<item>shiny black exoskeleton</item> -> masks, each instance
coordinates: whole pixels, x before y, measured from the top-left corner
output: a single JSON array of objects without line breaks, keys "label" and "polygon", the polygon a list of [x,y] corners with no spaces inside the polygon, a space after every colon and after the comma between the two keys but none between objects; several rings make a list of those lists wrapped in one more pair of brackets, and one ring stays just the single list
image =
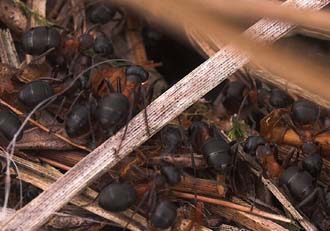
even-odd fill
[{"label": "shiny black exoskeleton", "polygon": [[93,48],[95,53],[105,56],[108,55],[113,54],[114,50],[112,43],[112,41],[105,36],[103,35],[98,35],[95,39]]},{"label": "shiny black exoskeleton", "polygon": [[300,169],[296,166],[292,166],[285,170],[283,174],[280,179],[280,183],[288,194],[294,199],[297,204],[296,207],[302,210],[306,215],[310,217],[313,223],[321,230],[329,230],[330,227],[329,208],[326,204],[326,198],[323,190],[316,185],[316,180],[306,171]]},{"label": "shiny black exoskeleton", "polygon": [[[17,132],[21,125],[21,123],[17,115],[10,111],[6,110],[1,110],[0,113],[0,131],[3,135],[8,141],[12,140],[14,136]],[[18,138],[17,136],[17,141],[21,139],[22,138],[22,134],[19,134]]]},{"label": "shiny black exoskeleton", "polygon": [[117,11],[115,8],[108,4],[99,4],[90,9],[89,14],[89,19],[92,23],[97,24],[103,24],[107,23],[112,20],[115,15]]},{"label": "shiny black exoskeleton", "polygon": [[101,126],[107,130],[114,129],[112,128],[117,129],[123,126],[127,119],[127,117],[129,113],[129,103],[128,98],[123,95],[119,93],[111,93],[111,94],[102,98],[99,102],[96,109],[96,117]]},{"label": "shiny black exoskeleton", "polygon": [[172,226],[174,223],[176,219],[177,215],[177,209],[174,203],[171,202],[166,200],[164,200],[159,202],[157,206],[152,213],[150,220],[151,224],[155,227],[161,229],[166,229]]},{"label": "shiny black exoskeleton", "polygon": [[50,86],[48,82],[39,80],[37,80],[26,84],[20,91],[18,97],[21,102],[26,106],[30,107],[34,107],[44,100],[52,96],[53,94],[53,90],[51,86]]},{"label": "shiny black exoskeleton", "polygon": [[293,103],[293,99],[287,94],[283,91],[279,89],[272,89],[270,95],[269,102],[272,107],[277,108],[285,108],[289,106]]},{"label": "shiny black exoskeleton", "polygon": [[208,165],[217,171],[224,173],[232,166],[232,157],[230,149],[230,145],[226,143],[226,141],[221,137],[216,128],[212,128],[207,124],[203,122],[198,121],[193,123],[189,129],[190,136],[191,142],[195,151],[202,154],[206,158]]},{"label": "shiny black exoskeleton", "polygon": [[52,48],[56,48],[60,46],[61,42],[61,37],[59,32],[54,28],[50,27],[41,26],[39,27],[32,28],[23,34],[22,39],[23,49],[26,54],[35,55],[40,55]]},{"label": "shiny black exoskeleton", "polygon": [[179,184],[181,180],[181,174],[178,168],[173,165],[169,164],[164,164],[160,167],[162,175],[165,177],[168,184],[173,186]]},{"label": "shiny black exoskeleton", "polygon": [[182,133],[179,127],[175,125],[168,125],[162,129],[161,134],[161,141],[164,146],[163,151],[163,153],[169,153],[173,154],[176,153],[178,148],[183,141],[183,138]]},{"label": "shiny black exoskeleton", "polygon": [[285,170],[280,178],[280,184],[284,186],[288,191],[293,198],[299,203],[296,207],[301,207],[314,201],[319,192],[320,189],[316,187],[315,183],[315,179],[306,171],[300,169],[296,166],[291,166]]},{"label": "shiny black exoskeleton", "polygon": [[247,153],[253,156],[257,155],[256,154],[256,150],[259,145],[263,145],[267,143],[265,139],[263,137],[259,136],[249,136],[245,142],[243,150]]},{"label": "shiny black exoskeleton", "polygon": [[[232,81],[227,84],[223,90],[223,98],[222,103],[229,115],[232,115],[238,112],[243,100],[244,96],[244,92],[246,89],[246,87],[242,82],[238,81]],[[245,104],[247,105],[247,101]]]},{"label": "shiny black exoskeleton", "polygon": [[65,122],[65,130],[69,137],[74,138],[78,137],[84,134],[87,130],[89,126],[89,122],[91,119],[91,109],[89,105],[81,104],[80,105],[76,105],[69,114]]},{"label": "shiny black exoskeleton", "polygon": [[125,72],[126,76],[134,75],[139,76],[140,79],[142,81],[140,82],[144,82],[148,80],[149,76],[149,74],[143,67],[135,65],[132,65],[127,67]]},{"label": "shiny black exoskeleton", "polygon": [[311,154],[303,159],[302,164],[303,169],[310,173],[314,178],[318,178],[321,172],[322,167],[323,163],[323,161],[319,153],[315,153]]},{"label": "shiny black exoskeleton", "polygon": [[100,206],[101,207],[106,210],[113,212],[120,212],[124,211],[128,209],[136,202],[137,198],[137,193],[134,187],[128,183],[126,182],[114,182],[105,187],[100,193],[98,202]]},{"label": "shiny black exoskeleton", "polygon": [[291,111],[291,116],[292,120],[295,124],[299,126],[299,125],[303,126],[304,125],[311,125],[315,124],[318,120],[320,115],[320,107],[315,104],[309,101],[305,100],[297,100],[292,104]]},{"label": "shiny black exoskeleton", "polygon": [[85,33],[80,36],[79,37],[78,42],[79,40],[79,49],[82,50],[86,50],[93,47],[94,43],[94,39],[92,35],[88,33]]}]

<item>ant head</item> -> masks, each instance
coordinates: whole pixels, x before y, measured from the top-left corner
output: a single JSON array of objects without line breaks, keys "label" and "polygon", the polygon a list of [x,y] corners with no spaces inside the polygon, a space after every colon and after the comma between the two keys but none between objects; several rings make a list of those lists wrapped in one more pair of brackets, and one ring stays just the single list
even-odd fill
[{"label": "ant head", "polygon": [[323,164],[323,161],[321,157],[317,152],[306,157],[302,162],[302,168],[309,173],[314,177],[316,178],[320,175]]},{"label": "ant head", "polygon": [[181,143],[183,142],[183,138],[182,129],[178,126],[173,124],[169,124],[161,130],[161,138],[162,144],[164,144],[166,146],[176,146]]},{"label": "ant head", "polygon": [[269,102],[274,108],[285,108],[289,106],[293,103],[293,99],[285,92],[279,89],[272,89],[271,92]]},{"label": "ant head", "polygon": [[202,129],[209,129],[209,125],[206,122],[197,120],[198,121],[193,121],[189,128],[188,127],[188,132],[189,136],[193,136],[194,134],[195,133]]},{"label": "ant head", "polygon": [[243,150],[247,153],[253,156],[257,155],[256,154],[256,149],[257,149],[259,145],[262,145],[266,144],[266,141],[263,137],[259,136],[249,136],[245,142]]},{"label": "ant head", "polygon": [[267,143],[265,144],[259,145],[256,150],[256,155],[259,159],[260,158],[268,156],[274,156],[272,155],[277,154],[277,147],[274,145]]},{"label": "ant head", "polygon": [[320,115],[320,107],[317,105],[309,101],[305,100],[298,100],[293,103],[293,104],[291,108],[291,116],[292,120],[296,125],[305,126],[311,126],[315,124],[318,120]]},{"label": "ant head", "polygon": [[92,23],[97,24],[103,24],[107,23],[112,20],[115,15],[117,11],[114,7],[109,4],[97,4],[89,10],[89,19]]},{"label": "ant head", "polygon": [[113,45],[111,40],[104,35],[98,35],[95,39],[93,48],[95,53],[99,54],[100,55],[105,56],[110,55],[114,53],[114,50]]},{"label": "ant head", "polygon": [[92,48],[94,43],[94,39],[92,35],[88,33],[85,33],[81,35],[78,40],[79,42],[79,49],[82,50],[86,50]]}]

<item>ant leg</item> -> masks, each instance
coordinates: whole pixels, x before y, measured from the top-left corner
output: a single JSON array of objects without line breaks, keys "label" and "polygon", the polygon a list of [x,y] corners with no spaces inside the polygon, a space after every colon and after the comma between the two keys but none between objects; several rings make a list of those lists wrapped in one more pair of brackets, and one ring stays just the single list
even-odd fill
[{"label": "ant leg", "polygon": [[244,105],[246,102],[248,98],[248,95],[245,95],[241,103],[237,114],[237,118],[239,119],[244,106]]},{"label": "ant leg", "polygon": [[[288,155],[284,160],[282,164],[282,168],[285,169],[289,166],[291,159],[292,159],[295,152],[295,151],[293,148],[289,153]],[[278,154],[276,158],[275,158],[277,162],[278,160]],[[297,155],[298,157],[298,154]]]},{"label": "ant leg", "polygon": [[250,120],[252,124],[252,129],[255,130],[256,130],[257,126],[257,125],[256,121],[255,121],[250,113],[249,113],[248,117]]},{"label": "ant leg", "polygon": [[287,185],[284,184],[282,185],[281,185],[284,192],[288,199],[291,203],[296,201],[292,198],[289,188],[288,189]]},{"label": "ant leg", "polygon": [[88,117],[89,126],[92,138],[92,149],[95,149],[96,143],[95,137],[95,133],[92,122],[92,105],[91,107],[92,103],[92,93],[90,93],[89,98],[89,104],[90,106],[89,110]]},{"label": "ant leg", "polygon": [[54,126],[55,123],[58,116],[60,112],[63,108],[65,102],[67,98],[65,97],[64,97],[57,111],[56,112],[56,113],[54,117],[49,126],[50,127],[49,132],[50,133],[52,133],[57,132],[51,127]]},{"label": "ant leg", "polygon": [[128,128],[129,122],[131,119],[133,115],[134,106],[135,98],[135,93],[133,93],[132,96],[132,101],[130,102],[134,102],[129,105],[129,114],[126,120],[126,123],[123,135],[118,146],[117,150],[115,150],[115,153],[118,153],[121,148],[122,144],[122,143],[124,140],[125,139]]},{"label": "ant leg", "polygon": [[73,101],[71,105],[70,106],[70,107],[67,112],[66,112],[64,117],[66,118],[69,113],[70,113],[80,97],[84,92],[84,90],[82,90],[82,92],[81,90]]},{"label": "ant leg", "polygon": [[133,211],[129,218],[129,219],[126,224],[124,228],[123,227],[123,231],[125,231],[130,223],[131,223],[132,219],[137,212],[141,207],[146,200],[148,199],[150,192],[150,190],[148,190],[145,194],[144,192],[143,198],[142,196],[141,200]]},{"label": "ant leg", "polygon": [[315,188],[311,194],[310,194],[299,203],[299,204],[295,207],[300,208],[311,202],[313,201],[311,200],[314,200],[316,195],[321,195],[319,194],[323,192],[321,190],[318,186],[316,189]]}]

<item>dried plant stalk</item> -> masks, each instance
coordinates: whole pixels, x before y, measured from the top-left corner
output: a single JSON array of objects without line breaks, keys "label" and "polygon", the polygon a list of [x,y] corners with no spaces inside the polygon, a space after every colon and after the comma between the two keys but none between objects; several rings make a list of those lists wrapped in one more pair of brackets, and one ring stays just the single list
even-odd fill
[{"label": "dried plant stalk", "polygon": [[[101,145],[81,161],[56,182],[47,190],[42,193],[29,204],[17,212],[7,224],[2,227],[6,230],[35,230],[47,221],[51,215],[69,201],[92,181],[117,163],[129,153],[144,142],[150,137],[147,132],[145,126],[141,126],[144,122],[144,112],[140,112],[137,116],[132,119],[127,129],[126,137],[123,141],[124,128]],[[175,118],[204,95],[248,62],[248,57],[232,46],[226,46],[211,58],[190,73],[158,98],[147,107],[149,129],[152,136],[157,132],[167,123]],[[275,21],[265,20],[261,20],[249,29],[246,34],[251,36],[258,41],[264,40],[272,42],[280,38],[286,33],[291,30],[295,26]],[[326,5],[326,2],[301,0],[299,1],[287,1],[293,3],[297,3],[299,7],[307,7],[317,9],[321,8]],[[121,147],[119,151],[117,147]]]},{"label": "dried plant stalk", "polygon": [[19,61],[17,52],[9,29],[5,30],[0,30],[0,54],[1,62],[17,68],[19,67]]},{"label": "dried plant stalk", "polygon": [[[269,180],[262,177],[261,179],[264,184],[267,188],[277,199],[283,206],[292,216],[293,218],[299,222],[302,226],[302,227],[308,231],[315,231],[317,230],[315,226],[305,219],[294,207],[290,202],[276,186]],[[238,148],[238,152],[243,159],[246,159],[246,155],[247,156],[244,152],[242,147],[240,145]],[[251,169],[256,175],[260,175],[261,174],[256,171],[257,170]]]},{"label": "dried plant stalk", "polygon": [[[294,83],[290,82],[281,76],[275,74],[268,71],[264,68],[262,66],[250,63],[245,66],[246,70],[251,76],[259,79],[265,82],[276,86],[286,91],[291,94],[297,95],[304,98],[314,102],[326,108],[330,108],[330,101],[311,92],[301,87]],[[185,29],[189,39],[193,45],[202,52],[205,56],[210,57],[212,56],[225,45],[217,41],[213,40],[209,36],[208,38],[191,29],[190,27],[186,26]]]},{"label": "dried plant stalk", "polygon": [[[19,169],[19,173],[18,178],[21,180],[31,184],[43,190],[47,190],[51,185],[54,182],[63,175],[58,171],[51,168],[47,168],[40,165],[26,160],[19,157],[14,156],[13,160],[17,165]],[[104,210],[94,203],[89,203],[97,196],[96,192],[90,189],[86,189],[82,194],[77,196],[73,198],[70,202],[71,203],[88,211],[109,220],[119,224],[125,227],[127,223],[132,212],[130,211],[125,213],[119,214],[108,212]],[[138,231],[142,230],[142,226],[147,227],[145,219],[137,214],[136,214],[128,228],[132,230]],[[6,158],[6,154],[0,151],[0,155],[2,158]]]}]

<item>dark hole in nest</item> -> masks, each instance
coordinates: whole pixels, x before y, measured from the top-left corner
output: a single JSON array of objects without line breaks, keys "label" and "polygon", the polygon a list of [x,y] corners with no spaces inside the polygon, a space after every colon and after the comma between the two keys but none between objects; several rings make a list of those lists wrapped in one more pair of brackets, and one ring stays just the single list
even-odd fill
[{"label": "dark hole in nest", "polygon": [[[205,61],[206,61],[206,58],[196,51],[189,43],[188,39],[179,40],[165,33],[157,31],[153,28],[149,27],[145,27],[143,31],[144,41],[146,47],[148,58],[156,62],[161,62],[162,66],[156,68],[159,72],[165,79],[168,83],[171,86],[177,82],[186,75]],[[207,100],[213,100],[216,98],[223,86],[223,83],[210,92],[205,96]]]}]

